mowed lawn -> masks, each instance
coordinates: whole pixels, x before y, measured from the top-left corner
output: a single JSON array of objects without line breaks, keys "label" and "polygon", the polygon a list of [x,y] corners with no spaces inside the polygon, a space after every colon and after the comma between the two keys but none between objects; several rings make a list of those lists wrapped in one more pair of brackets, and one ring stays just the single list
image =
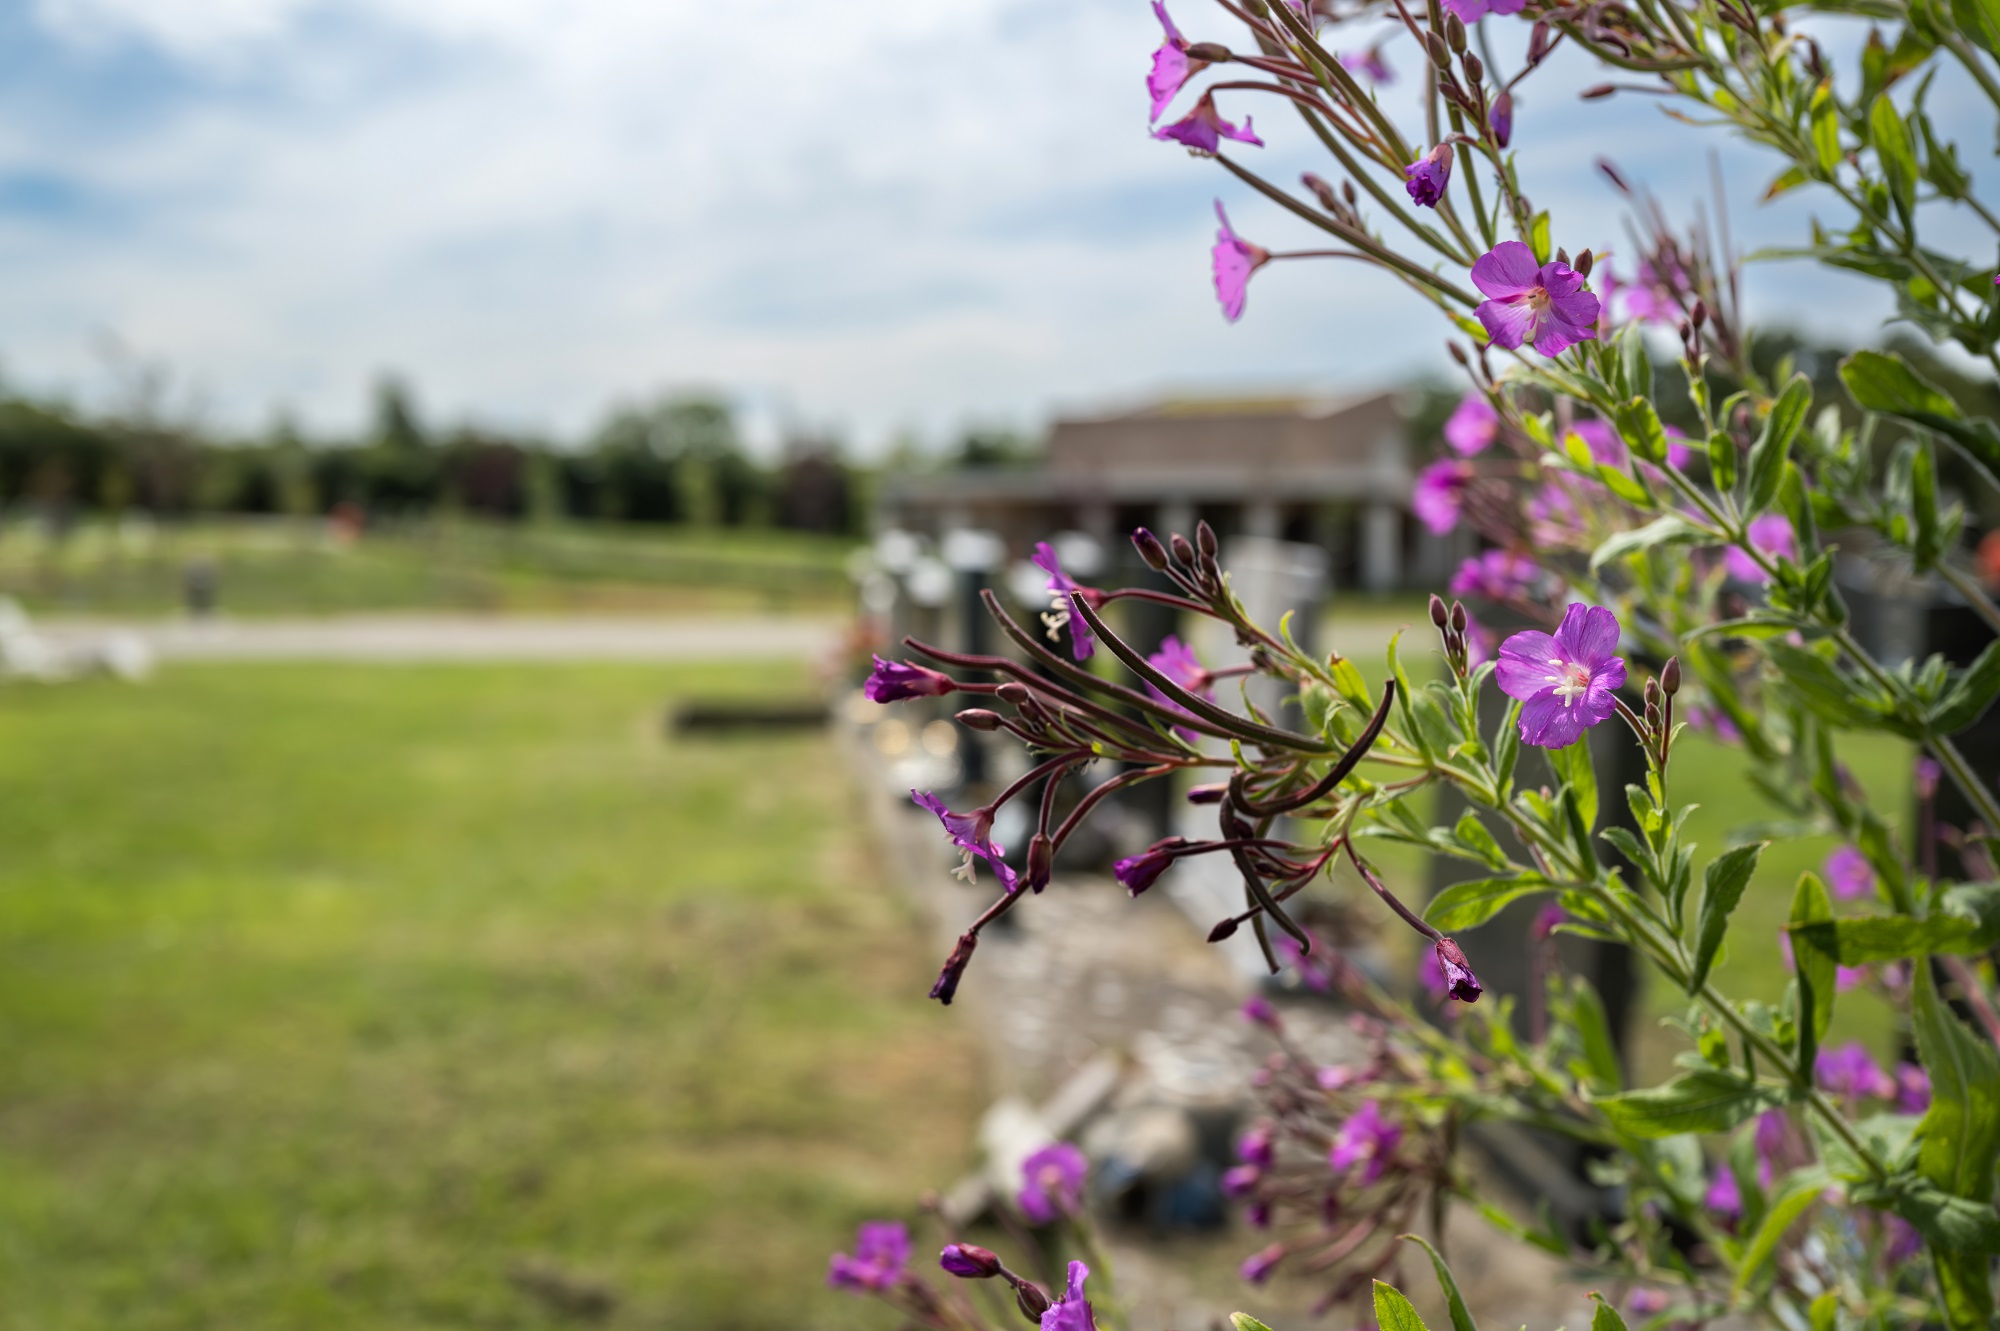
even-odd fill
[{"label": "mowed lawn", "polygon": [[151,684],[0,689],[0,1328],[544,1327],[776,1328],[881,1326],[884,1312],[822,1288],[826,1256],[864,1216],[910,1213],[920,1190],[948,1183],[965,1161],[978,1080],[964,1021],[923,1000],[938,957],[874,863],[848,777],[826,736],[663,738],[660,711],[672,696],[805,691],[805,672],[778,668],[225,666],[171,670]]}]

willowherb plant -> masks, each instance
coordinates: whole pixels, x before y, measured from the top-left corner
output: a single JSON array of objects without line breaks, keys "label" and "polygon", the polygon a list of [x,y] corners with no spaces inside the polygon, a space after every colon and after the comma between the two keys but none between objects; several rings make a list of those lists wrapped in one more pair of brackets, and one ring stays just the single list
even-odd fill
[{"label": "willowherb plant", "polygon": [[[1993,266],[1935,248],[1938,214],[2000,234],[1929,103],[1941,77],[2000,107],[2000,5],[1993,0],[1590,0],[1389,0],[1216,0],[1233,22],[1230,40],[1190,40],[1155,2],[1165,36],[1146,82],[1157,130],[1334,240],[1334,248],[1275,252],[1238,235],[1220,207],[1213,279],[1226,317],[1240,317],[1252,277],[1276,261],[1335,256],[1380,266],[1444,314],[1471,385],[1412,501],[1434,532],[1469,524],[1487,545],[1431,603],[1444,677],[1414,687],[1393,646],[1379,686],[1341,655],[1318,656],[1244,614],[1209,532],[1132,535],[1139,554],[1173,589],[1081,587],[1042,549],[1054,605],[1037,627],[986,604],[1018,655],[965,656],[909,641],[918,662],[878,662],[869,697],[978,695],[962,723],[1014,736],[1039,760],[989,805],[961,815],[921,792],[971,866],[986,859],[1002,891],[961,936],[931,994],[949,1003],[986,925],[1041,890],[1062,847],[1101,801],[1126,785],[1187,776],[1186,799],[1216,812],[1212,839],[1167,838],[1115,868],[1135,896],[1181,857],[1226,854],[1243,879],[1244,903],[1210,938],[1250,928],[1270,959],[1308,958],[1352,1006],[1370,1053],[1358,1067],[1317,1067],[1261,1009],[1277,1043],[1229,1190],[1272,1238],[1244,1266],[1253,1281],[1288,1263],[1325,1274],[1328,1302],[1369,1295],[1384,1331],[1422,1327],[1385,1274],[1412,1219],[1456,1200],[1624,1290],[1625,1310],[1660,1327],[1749,1312],[1790,1330],[1993,1323],[2000,1082],[1991,952],[2000,939],[2000,886],[1991,870],[2000,799],[1952,740],[2000,695],[2000,643],[1960,670],[1938,657],[1889,667],[1857,641],[1832,574],[1843,539],[1938,579],[1998,631],[2000,611],[1961,557],[1964,514],[1941,490],[1940,443],[1977,484],[2000,486],[2000,431],[1894,354],[1860,350],[1838,367],[1851,406],[1823,401],[1787,362],[1766,373],[1741,313],[1742,265],[1718,219],[1682,233],[1610,163],[1601,167],[1635,207],[1633,267],[1615,278],[1606,246],[1534,206],[1510,150],[1520,88],[1566,43],[1616,72],[1584,97],[1656,93],[1676,119],[1734,132],[1780,159],[1766,196],[1815,189],[1846,218],[1791,252],[1889,286],[1902,321],[2000,371],[2000,300]],[[1794,978],[1776,1007],[1729,995],[1712,972],[1767,840],[1704,853],[1683,835],[1689,807],[1671,780],[1677,739],[1690,724],[1714,733],[1791,818],[1784,836],[1837,834],[1846,846],[1796,885],[1785,935]],[[1526,1037],[1489,1001],[1438,1027],[1321,948],[1292,907],[1340,859],[1425,943],[1445,1001],[1473,1005],[1482,989],[1454,938],[1523,898],[1545,899]],[[1525,1124],[1587,1145],[1620,1209],[1583,1235],[1526,1228],[1481,1197],[1456,1155],[1463,1128],[1485,1119]],[[1679,1075],[1659,1086],[1626,1087],[1597,994],[1553,962],[1552,931],[1621,943],[1687,997]],[[1135,597],[1217,621],[1250,653],[1247,666],[1209,671],[1175,639],[1148,655],[1124,641],[1109,618]],[[1842,741],[1868,731],[1918,747],[1915,824],[1897,834],[1840,762]],[[1290,191],[1256,171],[1252,117],[1225,118],[1256,94],[1288,103],[1334,163]],[[1839,994],[1861,984],[1896,1004],[1917,1059],[1885,1071],[1858,1045],[1826,1045]],[[1480,867],[1419,911],[1392,892],[1362,847],[1371,836],[1409,843]],[[1344,24],[1389,16],[1419,59],[1421,138],[1410,137],[1370,89],[1390,76],[1384,50],[1339,42]],[[1607,722],[1629,732],[1646,765],[1643,783],[1601,791],[1584,735]],[[990,840],[996,809],[1039,786],[1040,817],[1018,876]],[[1296,693],[1298,725],[1217,693],[1226,676],[1271,676]],[[1103,759],[1124,765],[1056,821],[1060,785]],[[1098,1325],[1080,1286],[1033,1317],[1045,1328]],[[1498,24],[1526,26],[1520,66],[1510,75],[1493,53]],[[1932,802],[1946,781],[1974,812],[1967,827],[1943,827]],[[1463,602],[1536,626],[1496,641]],[[1421,812],[1441,788],[1468,811],[1448,827]],[[960,1247],[943,1269],[971,1279],[1000,1277]],[[1098,649],[1118,658],[1143,691],[1091,668]],[[1439,1259],[1455,1331],[1473,1320]],[[1829,48],[1859,47],[1858,69],[1836,79]],[[960,1315],[938,1302],[912,1314],[942,1327]],[[1523,748],[1541,750],[1550,782],[1522,769]],[[1181,116],[1169,115],[1196,77],[1214,74]],[[1939,873],[1940,843],[1974,882]],[[1594,1331],[1625,1324],[1600,1301]],[[1599,827],[1620,800],[1631,825]]]}]

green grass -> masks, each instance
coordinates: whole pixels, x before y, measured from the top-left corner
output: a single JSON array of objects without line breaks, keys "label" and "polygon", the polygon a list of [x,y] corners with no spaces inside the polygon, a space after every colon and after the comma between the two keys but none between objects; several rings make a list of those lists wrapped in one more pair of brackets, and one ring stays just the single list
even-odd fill
[{"label": "green grass", "polygon": [[669,612],[700,611],[840,610],[848,603],[847,540],[792,532],[620,526],[613,524],[515,524],[453,519],[372,530],[355,543],[335,542],[319,520],[237,519],[120,527],[101,522],[83,525],[58,542],[28,523],[0,531],[0,594],[19,598],[31,611],[120,615],[163,615],[181,610],[187,567],[198,560],[214,565],[220,609],[242,617],[388,610]]},{"label": "green grass", "polygon": [[900,1212],[963,1165],[977,1075],[959,1023],[921,998],[937,958],[870,860],[843,767],[825,737],[662,739],[659,712],[674,694],[806,688],[802,674],[780,669],[184,667],[143,688],[99,683],[0,692],[0,1328],[538,1327],[564,1324],[565,1292],[615,1291],[611,1326],[777,1328],[879,1325],[879,1311],[821,1288],[826,1254],[866,1215]]}]

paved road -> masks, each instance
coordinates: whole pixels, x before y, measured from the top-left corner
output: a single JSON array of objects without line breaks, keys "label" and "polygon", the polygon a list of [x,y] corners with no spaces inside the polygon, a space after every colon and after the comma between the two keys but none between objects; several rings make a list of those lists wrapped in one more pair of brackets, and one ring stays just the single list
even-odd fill
[{"label": "paved road", "polygon": [[163,661],[258,661],[319,660],[383,662],[630,660],[634,661],[695,661],[737,659],[811,658],[830,649],[839,638],[840,620],[810,617],[674,618],[411,616],[380,615],[291,620],[162,621],[147,623],[38,619],[34,629],[58,648],[83,647],[120,632],[140,637]]}]

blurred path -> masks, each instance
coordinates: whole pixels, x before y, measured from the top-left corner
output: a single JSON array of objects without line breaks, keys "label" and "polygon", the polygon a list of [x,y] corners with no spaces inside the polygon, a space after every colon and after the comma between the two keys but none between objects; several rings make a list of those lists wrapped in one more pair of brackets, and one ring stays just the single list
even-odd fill
[{"label": "blurred path", "polygon": [[385,662],[632,660],[636,661],[684,661],[809,658],[825,654],[837,641],[843,621],[828,617],[671,618],[418,616],[381,615],[292,620],[241,620],[125,622],[50,618],[36,621],[36,630],[59,647],[94,642],[115,631],[140,637],[163,661],[274,661],[297,660]]}]

